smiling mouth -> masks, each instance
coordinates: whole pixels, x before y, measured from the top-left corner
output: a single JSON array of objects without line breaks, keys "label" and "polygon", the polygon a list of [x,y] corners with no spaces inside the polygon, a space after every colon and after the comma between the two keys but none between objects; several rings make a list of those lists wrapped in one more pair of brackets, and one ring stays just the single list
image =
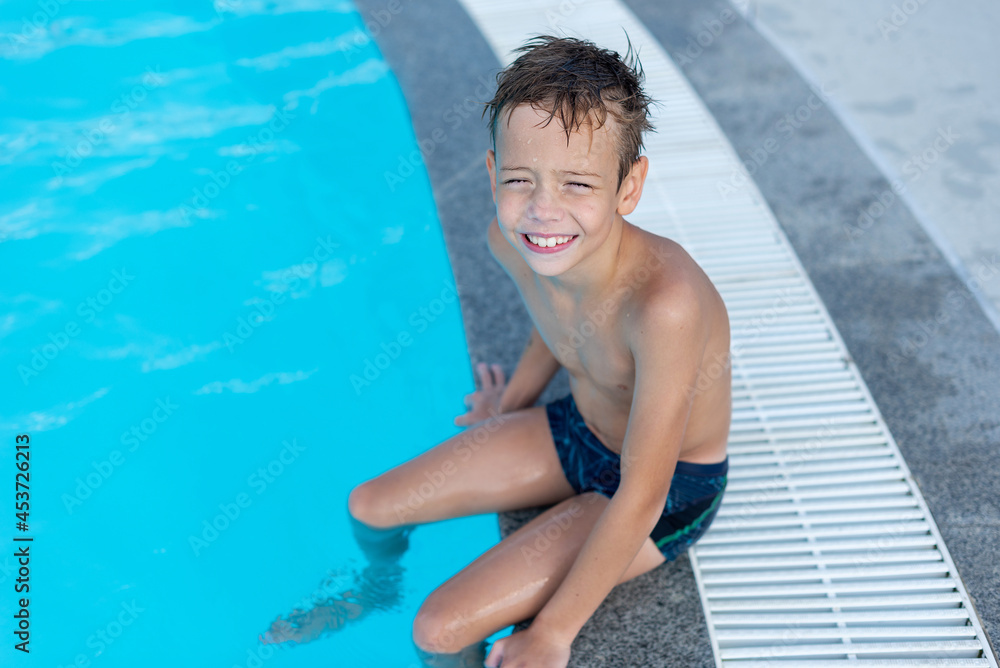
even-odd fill
[{"label": "smiling mouth", "polygon": [[568,235],[548,237],[544,237],[526,234],[522,234],[527,243],[532,246],[545,249],[554,249],[569,245],[578,235]]}]

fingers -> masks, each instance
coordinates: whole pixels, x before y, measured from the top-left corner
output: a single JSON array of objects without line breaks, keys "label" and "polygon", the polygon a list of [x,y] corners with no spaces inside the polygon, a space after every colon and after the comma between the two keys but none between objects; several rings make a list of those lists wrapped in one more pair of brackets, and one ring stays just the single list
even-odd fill
[{"label": "fingers", "polygon": [[490,375],[489,367],[486,363],[482,362],[477,365],[480,378],[480,388],[483,392],[493,387],[493,379],[491,373]]},{"label": "fingers", "polygon": [[476,424],[482,420],[483,418],[476,416],[473,411],[471,411],[455,418],[454,423],[457,426],[463,426],[467,427]]},{"label": "fingers", "polygon": [[503,386],[505,383],[505,378],[502,366],[498,364],[494,364],[493,368],[495,380],[497,386]]},{"label": "fingers", "polygon": [[[465,414],[457,416],[454,420],[454,424],[457,426],[467,426],[473,422],[469,419],[469,413],[472,411],[467,411]],[[463,402],[466,407],[471,409],[474,408],[475,402],[478,392],[473,392],[465,395],[463,398]]]},{"label": "fingers", "polygon": [[477,405],[484,394],[488,398],[505,385],[506,381],[504,373],[500,364],[489,364],[481,362],[474,366],[479,377],[479,389],[463,396],[463,401],[466,407],[472,409],[465,414],[458,416],[452,421],[455,426],[468,426],[474,424],[480,420],[472,417],[472,413],[479,413]]},{"label": "fingers", "polygon": [[502,386],[505,382],[504,372],[500,364],[495,363],[491,365],[487,365],[484,361],[476,365],[479,372],[481,385],[482,390],[492,389],[496,386]]}]

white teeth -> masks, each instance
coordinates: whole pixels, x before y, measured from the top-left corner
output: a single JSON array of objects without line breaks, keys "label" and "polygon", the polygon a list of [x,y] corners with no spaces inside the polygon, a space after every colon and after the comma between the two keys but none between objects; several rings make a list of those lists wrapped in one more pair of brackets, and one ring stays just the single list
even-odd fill
[{"label": "white teeth", "polygon": [[541,247],[553,247],[556,245],[565,243],[572,239],[572,236],[564,236],[544,238],[532,235],[526,235],[531,242]]}]

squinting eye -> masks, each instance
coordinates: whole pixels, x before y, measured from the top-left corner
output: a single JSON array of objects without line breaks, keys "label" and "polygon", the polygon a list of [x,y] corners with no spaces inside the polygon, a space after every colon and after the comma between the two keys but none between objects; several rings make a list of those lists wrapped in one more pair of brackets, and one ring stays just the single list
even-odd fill
[{"label": "squinting eye", "polygon": [[590,185],[582,183],[570,183],[569,185],[581,187],[586,188],[593,188]]},{"label": "squinting eye", "polygon": [[509,179],[504,182],[505,184],[526,183],[527,181],[523,179]]}]

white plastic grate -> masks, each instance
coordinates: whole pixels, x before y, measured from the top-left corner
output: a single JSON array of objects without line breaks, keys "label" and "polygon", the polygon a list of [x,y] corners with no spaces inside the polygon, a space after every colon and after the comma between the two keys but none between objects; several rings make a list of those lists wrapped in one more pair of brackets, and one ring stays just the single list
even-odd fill
[{"label": "white plastic grate", "polygon": [[[730,437],[730,481],[716,521],[690,554],[718,667],[726,668],[872,666],[998,666],[941,537],[897,447],[828,314],[780,227],[716,123],[662,48],[628,9],[616,0],[462,0],[465,7],[503,64],[511,61],[511,51],[533,33],[554,33],[583,37],[625,53],[625,31],[640,53],[649,94],[663,105],[654,109],[655,132],[645,142],[650,165],[642,201],[629,222],[681,243],[710,276],[727,303],[731,321],[733,360],[733,419]],[[720,186],[736,176],[745,185],[723,197]]]}]

